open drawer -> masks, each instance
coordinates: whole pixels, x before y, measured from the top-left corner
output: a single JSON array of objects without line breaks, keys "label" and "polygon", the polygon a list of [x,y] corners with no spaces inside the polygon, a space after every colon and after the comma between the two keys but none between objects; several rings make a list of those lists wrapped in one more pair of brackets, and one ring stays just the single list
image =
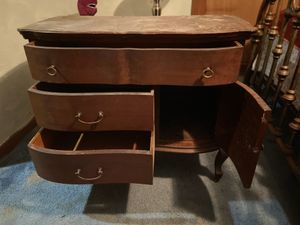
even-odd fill
[{"label": "open drawer", "polygon": [[32,86],[28,91],[35,117],[39,126],[49,129],[63,131],[90,131],[113,130],[137,130],[145,131],[153,129],[154,113],[154,91],[147,87],[127,86],[121,86],[66,84],[54,84],[41,82]]},{"label": "open drawer", "polygon": [[25,44],[25,50],[32,76],[37,80],[54,83],[86,83],[109,84],[130,84],[153,85],[173,85],[202,86],[219,85],[233,83],[237,80],[239,73],[243,50],[243,46],[239,43],[234,41],[226,44],[221,43],[215,47],[175,48],[112,48],[90,47],[67,47],[37,46],[33,43]]},{"label": "open drawer", "polygon": [[85,133],[63,132],[41,129],[29,143],[28,148],[37,172],[39,176],[50,181],[62,183],[78,184],[91,183],[95,184],[102,183],[131,183],[152,184],[153,175],[154,153],[154,132],[146,131],[138,131],[90,132]]}]

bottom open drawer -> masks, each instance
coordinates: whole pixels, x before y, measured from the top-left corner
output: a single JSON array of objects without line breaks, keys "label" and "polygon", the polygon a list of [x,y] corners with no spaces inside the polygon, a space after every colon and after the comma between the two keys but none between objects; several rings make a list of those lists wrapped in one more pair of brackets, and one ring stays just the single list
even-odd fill
[{"label": "bottom open drawer", "polygon": [[140,131],[119,131],[78,133],[54,131],[45,129],[41,129],[30,142],[28,146],[30,154],[39,176],[50,181],[62,183],[78,184],[85,183],[131,183],[152,184],[153,176],[154,148],[154,132]]}]

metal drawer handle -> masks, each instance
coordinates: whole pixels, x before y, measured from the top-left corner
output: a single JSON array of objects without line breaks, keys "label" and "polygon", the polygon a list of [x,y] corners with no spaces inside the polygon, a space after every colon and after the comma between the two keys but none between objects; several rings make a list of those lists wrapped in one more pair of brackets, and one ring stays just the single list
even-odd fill
[{"label": "metal drawer handle", "polygon": [[209,79],[213,77],[215,72],[209,67],[205,68],[202,72],[202,76],[207,79]]},{"label": "metal drawer handle", "polygon": [[103,168],[98,168],[97,174],[99,174],[95,177],[87,178],[83,177],[80,175],[81,171],[81,169],[77,169],[76,173],[75,171],[75,176],[76,174],[78,178],[85,181],[92,181],[100,179],[104,173],[102,169]]},{"label": "metal drawer handle", "polygon": [[54,65],[52,65],[47,68],[47,72],[49,76],[55,76],[57,74],[57,70]]},{"label": "metal drawer handle", "polygon": [[92,125],[100,123],[103,119],[104,117],[104,113],[101,111],[98,112],[98,117],[96,121],[84,121],[81,119],[82,113],[80,112],[79,111],[75,117],[76,119],[77,117],[77,121],[83,124],[88,125]]}]

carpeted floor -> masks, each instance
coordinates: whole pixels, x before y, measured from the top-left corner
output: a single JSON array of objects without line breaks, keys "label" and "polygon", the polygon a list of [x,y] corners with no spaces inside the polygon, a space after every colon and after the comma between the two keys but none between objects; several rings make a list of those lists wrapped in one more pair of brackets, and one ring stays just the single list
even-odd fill
[{"label": "carpeted floor", "polygon": [[16,147],[12,153],[0,161],[0,224],[40,225],[85,224],[101,224],[105,225],[126,224],[228,224],[254,225],[300,224],[300,186],[287,167],[286,162],[273,144],[272,139],[266,137],[265,150],[261,156],[252,188],[248,190],[243,188],[232,163],[228,160],[224,165],[224,176],[218,184],[214,182],[212,173],[215,153],[203,154],[199,156],[163,154],[156,154],[156,167],[154,185],[99,185],[95,186],[89,185],[65,185],[48,182],[38,177],[26,149],[26,145],[35,131],[33,131]]}]

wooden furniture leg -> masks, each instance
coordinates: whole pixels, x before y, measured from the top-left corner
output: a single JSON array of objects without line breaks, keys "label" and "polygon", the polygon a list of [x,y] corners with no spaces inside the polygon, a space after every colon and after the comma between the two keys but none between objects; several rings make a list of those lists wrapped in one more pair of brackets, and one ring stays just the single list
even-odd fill
[{"label": "wooden furniture leg", "polygon": [[217,154],[215,160],[215,181],[218,182],[221,178],[223,175],[222,166],[224,162],[225,162],[228,157],[226,153],[225,153],[223,149],[220,149]]}]

